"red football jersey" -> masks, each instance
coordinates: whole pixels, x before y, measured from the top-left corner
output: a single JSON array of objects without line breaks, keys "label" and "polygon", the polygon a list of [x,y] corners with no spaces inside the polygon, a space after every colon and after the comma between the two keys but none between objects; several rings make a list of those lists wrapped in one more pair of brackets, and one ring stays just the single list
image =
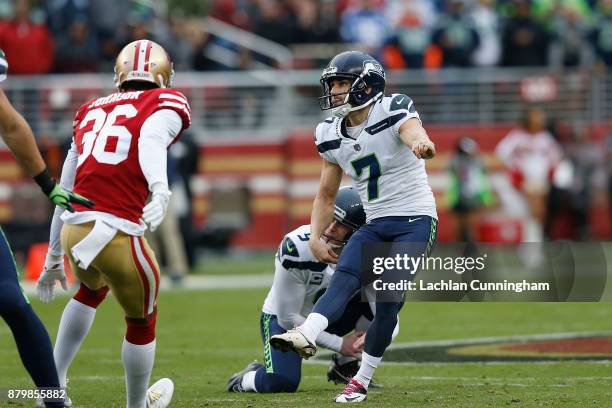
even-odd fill
[{"label": "red football jersey", "polygon": [[[148,185],[140,166],[138,155],[138,144],[141,128],[146,119],[158,110],[169,109],[176,111],[182,119],[182,128],[175,140],[190,124],[190,108],[187,100],[183,94],[173,89],[165,88],[157,88],[152,90],[120,92],[90,101],[81,106],[77,112],[73,125],[73,139],[78,151],[78,158],[74,191],[96,202],[93,210],[108,213],[133,222],[138,223],[146,200],[149,194]],[[73,204],[76,211],[88,211],[85,206]]]}]

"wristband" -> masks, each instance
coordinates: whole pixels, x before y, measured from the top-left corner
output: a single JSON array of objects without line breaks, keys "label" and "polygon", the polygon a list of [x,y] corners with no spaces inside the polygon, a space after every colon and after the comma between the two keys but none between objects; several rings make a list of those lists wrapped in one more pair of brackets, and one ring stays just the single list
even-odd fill
[{"label": "wristband", "polygon": [[56,182],[50,175],[46,167],[43,171],[34,177],[34,181],[38,184],[44,193],[48,196],[52,191],[55,188]]}]

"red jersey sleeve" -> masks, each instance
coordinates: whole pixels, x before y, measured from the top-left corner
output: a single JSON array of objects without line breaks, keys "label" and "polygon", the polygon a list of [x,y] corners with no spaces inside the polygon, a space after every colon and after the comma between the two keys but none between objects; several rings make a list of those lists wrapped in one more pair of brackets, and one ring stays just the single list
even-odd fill
[{"label": "red jersey sleeve", "polygon": [[165,109],[173,110],[178,113],[182,121],[182,127],[181,132],[189,128],[191,121],[191,111],[189,103],[186,97],[180,92],[174,89],[168,88],[160,88],[157,93],[157,99],[154,111]]}]

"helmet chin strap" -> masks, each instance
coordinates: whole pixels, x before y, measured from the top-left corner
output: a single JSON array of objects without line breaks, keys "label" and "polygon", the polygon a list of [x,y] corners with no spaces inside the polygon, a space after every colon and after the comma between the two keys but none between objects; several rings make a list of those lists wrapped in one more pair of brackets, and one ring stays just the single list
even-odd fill
[{"label": "helmet chin strap", "polygon": [[382,97],[383,93],[379,92],[378,94],[365,103],[361,105],[354,107],[349,103],[348,104],[348,99],[350,94],[347,93],[347,95],[343,104],[339,106],[332,109],[332,115],[341,118],[346,117],[350,113],[364,108],[368,106]]}]

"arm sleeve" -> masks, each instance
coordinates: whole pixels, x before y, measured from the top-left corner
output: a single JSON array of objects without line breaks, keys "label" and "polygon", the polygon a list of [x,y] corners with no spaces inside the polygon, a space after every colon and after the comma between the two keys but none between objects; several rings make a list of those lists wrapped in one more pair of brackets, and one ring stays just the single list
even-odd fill
[{"label": "arm sleeve", "polygon": [[[413,101],[411,98],[403,94],[394,96],[390,103],[389,110],[391,115],[389,119],[392,119],[394,134],[399,138],[399,130],[403,123],[413,118],[417,119],[422,123]],[[393,120],[395,117],[400,118],[396,121]]]},{"label": "arm sleeve", "polygon": [[292,273],[279,262],[275,273],[275,281],[273,287],[274,295],[278,305],[277,311],[278,323],[283,329],[288,330],[302,323],[306,319],[300,313],[303,306],[306,289],[306,283],[298,276]]},{"label": "arm sleeve", "polygon": [[162,188],[168,191],[167,168],[167,148],[182,129],[182,124],[181,117],[173,110],[165,109],[157,111],[147,118],[141,128],[140,137],[138,143],[138,157],[140,165],[149,187],[150,191]]},{"label": "arm sleeve", "polygon": [[[60,186],[65,189],[72,190],[74,185],[78,156],[76,146],[73,141],[63,165],[60,181]],[[63,255],[63,251],[61,247],[60,238],[60,234],[63,224],[61,216],[65,210],[56,205],[51,224],[50,231],[49,246],[48,253],[52,255],[59,256]]]},{"label": "arm sleeve", "polygon": [[332,151],[336,149],[340,146],[341,141],[340,139],[325,141],[323,135],[323,125],[319,124],[315,131],[315,144],[320,157],[327,161],[336,164],[338,164],[337,160],[333,157]]}]

